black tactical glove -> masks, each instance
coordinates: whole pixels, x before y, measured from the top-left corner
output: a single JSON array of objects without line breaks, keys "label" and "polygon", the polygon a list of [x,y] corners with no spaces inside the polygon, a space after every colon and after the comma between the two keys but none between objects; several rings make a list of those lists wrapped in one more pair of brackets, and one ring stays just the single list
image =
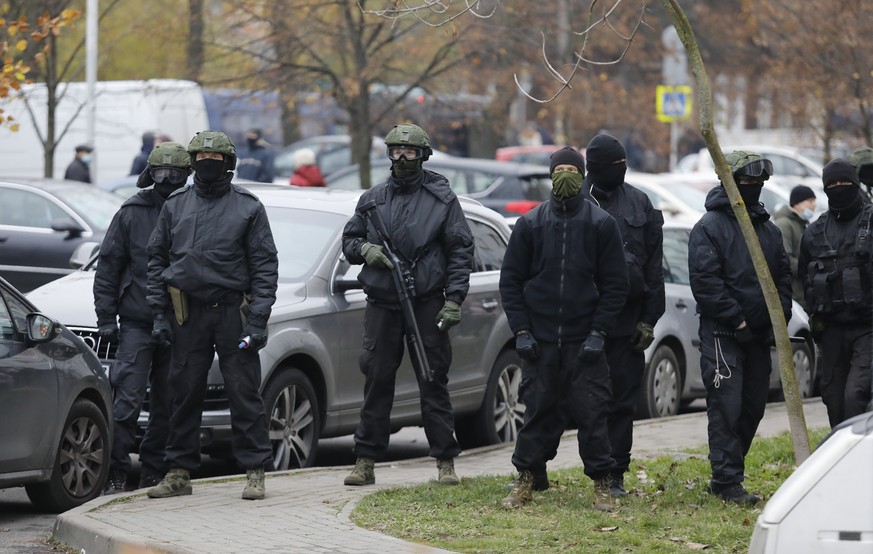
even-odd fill
[{"label": "black tactical glove", "polygon": [[591,362],[597,360],[603,353],[606,335],[604,332],[597,330],[592,330],[580,349],[578,356],[582,361]]},{"label": "black tactical glove", "polygon": [[737,342],[742,345],[752,342],[754,340],[754,336],[748,326],[744,326],[735,330],[734,335]]},{"label": "black tactical glove", "polygon": [[516,335],[516,353],[523,359],[529,361],[533,361],[537,359],[539,355],[539,350],[537,341],[527,330],[521,331]]},{"label": "black tactical glove", "polygon": [[171,346],[173,338],[172,328],[170,322],[164,319],[162,315],[157,315],[154,319],[151,335],[157,345],[167,347]]},{"label": "black tactical glove", "polygon": [[138,188],[146,188],[153,185],[154,183],[150,173],[151,167],[148,163],[143,172],[138,176],[136,184]]},{"label": "black tactical glove", "polygon": [[809,316],[808,323],[813,341],[817,343],[821,342],[822,335],[825,329],[825,324],[821,317],[814,314]]},{"label": "black tactical glove", "polygon": [[[248,324],[244,327],[242,335],[239,340],[241,349],[246,349],[250,348],[255,350],[259,350],[267,344],[268,338],[268,333],[266,328],[258,327]],[[246,346],[242,346],[244,342]]]},{"label": "black tactical glove", "polygon": [[105,324],[99,326],[98,330],[98,334],[101,339],[109,342],[114,343],[118,342],[119,338],[119,329],[117,323],[113,323]]},{"label": "black tactical glove", "polygon": [[365,241],[361,248],[361,254],[367,265],[377,268],[384,268],[393,269],[393,264],[384,252],[384,247],[380,245],[376,245]]},{"label": "black tactical glove", "polygon": [[637,327],[631,340],[633,350],[641,352],[646,350],[651,345],[654,340],[654,332],[652,326],[643,322],[637,323]]}]

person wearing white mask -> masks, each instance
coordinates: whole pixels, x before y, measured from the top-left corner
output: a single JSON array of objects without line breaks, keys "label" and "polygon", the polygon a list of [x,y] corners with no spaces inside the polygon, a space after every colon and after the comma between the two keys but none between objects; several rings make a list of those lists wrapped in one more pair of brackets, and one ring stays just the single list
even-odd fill
[{"label": "person wearing white mask", "polygon": [[798,275],[798,256],[803,233],[809,223],[813,219],[816,206],[816,197],[814,191],[809,186],[799,185],[791,190],[789,200],[790,206],[783,206],[777,211],[774,222],[782,233],[784,247],[789,256],[792,275],[792,298],[806,308],[804,296],[803,285]]}]

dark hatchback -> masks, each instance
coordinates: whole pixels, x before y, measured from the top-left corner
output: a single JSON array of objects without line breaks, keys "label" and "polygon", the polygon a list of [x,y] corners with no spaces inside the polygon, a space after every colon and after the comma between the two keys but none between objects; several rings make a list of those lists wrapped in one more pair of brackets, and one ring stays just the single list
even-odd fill
[{"label": "dark hatchback", "polygon": [[0,278],[0,488],[24,486],[28,496],[38,508],[52,512],[65,511],[89,501],[102,493],[108,474],[111,439],[111,397],[107,374],[92,349],[63,325],[43,314],[4,280]]},{"label": "dark hatchback", "polygon": [[89,259],[99,246],[114,215],[123,202],[123,198],[88,184],[71,181],[28,179],[0,179],[0,275],[23,293],[70,273]]},{"label": "dark hatchback", "polygon": [[[424,168],[444,175],[457,195],[473,198],[485,206],[507,217],[520,216],[550,197],[552,187],[548,166],[521,164],[487,159],[448,157],[438,157],[424,162]],[[328,188],[354,190],[360,189],[359,166],[353,165],[337,171],[327,177]],[[390,164],[387,158],[381,158],[372,162],[371,173],[371,183],[375,185],[386,181],[390,170]]]}]

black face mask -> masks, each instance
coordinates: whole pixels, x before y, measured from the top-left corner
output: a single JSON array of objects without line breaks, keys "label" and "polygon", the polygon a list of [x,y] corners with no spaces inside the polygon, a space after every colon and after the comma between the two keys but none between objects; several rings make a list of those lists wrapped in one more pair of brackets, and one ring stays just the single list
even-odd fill
[{"label": "black face mask", "polygon": [[254,149],[257,145],[259,139],[246,138],[247,142],[247,143],[250,149]]},{"label": "black face mask", "polygon": [[858,187],[854,186],[847,186],[833,186],[825,188],[825,193],[828,198],[828,202],[829,210],[837,212],[844,211],[853,207],[858,202],[860,202],[860,191]]},{"label": "black face mask", "polygon": [[169,195],[183,187],[183,184],[174,184],[166,182],[160,183],[155,183],[154,190],[161,196],[165,199],[169,197]]},{"label": "black face mask", "polygon": [[592,186],[608,193],[614,190],[624,183],[627,168],[626,163],[607,164],[592,162],[588,162],[587,167],[589,180],[592,184]]},{"label": "black face mask", "polygon": [[220,179],[225,173],[225,164],[224,160],[221,160],[206,158],[194,162],[194,170],[199,180],[205,183],[212,183]]},{"label": "black face mask", "polygon": [[758,205],[760,201],[759,198],[763,187],[763,183],[759,184],[755,184],[737,185],[742,199],[747,208]]}]

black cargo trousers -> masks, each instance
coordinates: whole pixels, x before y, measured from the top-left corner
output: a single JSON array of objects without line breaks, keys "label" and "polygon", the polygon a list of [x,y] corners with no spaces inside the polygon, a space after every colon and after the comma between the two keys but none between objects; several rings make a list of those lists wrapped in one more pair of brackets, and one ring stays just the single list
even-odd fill
[{"label": "black cargo trousers", "polygon": [[241,293],[216,303],[206,302],[188,295],[188,321],[179,326],[171,314],[173,330],[173,361],[169,380],[174,396],[166,455],[167,467],[194,470],[200,465],[200,430],[208,374],[217,353],[231,414],[233,456],[242,469],[270,468],[272,461],[272,450],[268,435],[268,423],[259,389],[261,378],[261,367],[257,351],[253,349],[239,349],[239,342],[243,329],[240,308],[242,297]]},{"label": "black cargo trousers", "polygon": [[113,396],[114,439],[111,450],[111,470],[128,473],[131,463],[129,455],[136,440],[138,421],[147,390],[150,386],[149,399],[149,418],[139,450],[139,458],[142,465],[142,475],[161,478],[167,471],[164,459],[169,428],[170,406],[170,393],[168,378],[171,366],[171,348],[157,345],[151,335],[151,324],[121,320],[119,342],[110,374]]},{"label": "black cargo trousers", "polygon": [[530,471],[536,474],[545,472],[547,462],[554,454],[568,419],[576,423],[579,453],[584,465],[585,474],[595,480],[605,478],[615,467],[608,436],[607,421],[611,392],[609,370],[605,355],[601,354],[596,360],[589,362],[581,361],[578,356],[583,341],[558,343],[539,342],[539,358],[529,363],[534,376],[525,392],[525,400],[533,400],[526,406],[525,421],[518,435],[512,461],[518,471]]},{"label": "black cargo trousers", "polygon": [[716,326],[712,320],[701,318],[700,329],[701,374],[706,390],[708,425],[709,458],[712,472],[711,487],[715,493],[737,484],[741,484],[744,479],[744,459],[749,450],[766,407],[771,369],[770,346],[760,337],[742,345],[730,336],[717,336]]},{"label": "black cargo trousers", "polygon": [[[405,340],[403,316],[398,307],[368,302],[365,310],[363,348],[359,361],[360,369],[365,376],[364,397],[360,419],[354,436],[355,440],[354,452],[359,457],[378,458],[387,450],[391,430],[390,415],[394,400],[396,374],[403,357]],[[439,330],[436,325],[436,318],[445,301],[441,295],[413,299],[416,318],[429,365],[434,375],[432,383],[422,379],[416,366],[415,371],[420,393],[420,403],[424,429],[430,446],[429,455],[438,459],[450,459],[460,454],[461,449],[454,435],[454,417],[448,389],[448,373],[452,359],[452,350],[448,332]]]},{"label": "black cargo trousers", "polygon": [[820,385],[822,400],[826,407],[831,427],[866,411],[871,398],[871,376],[873,360],[873,327],[869,323],[862,325],[843,325],[829,324],[822,333],[818,344],[822,350],[823,372]]},{"label": "black cargo trousers", "polygon": [[630,336],[611,336],[606,339],[605,347],[606,357],[610,373],[612,389],[612,398],[608,418],[609,438],[616,466],[612,472],[616,476],[622,475],[629,470],[633,440],[633,424],[639,399],[642,380],[645,368],[645,352],[633,349]]}]

